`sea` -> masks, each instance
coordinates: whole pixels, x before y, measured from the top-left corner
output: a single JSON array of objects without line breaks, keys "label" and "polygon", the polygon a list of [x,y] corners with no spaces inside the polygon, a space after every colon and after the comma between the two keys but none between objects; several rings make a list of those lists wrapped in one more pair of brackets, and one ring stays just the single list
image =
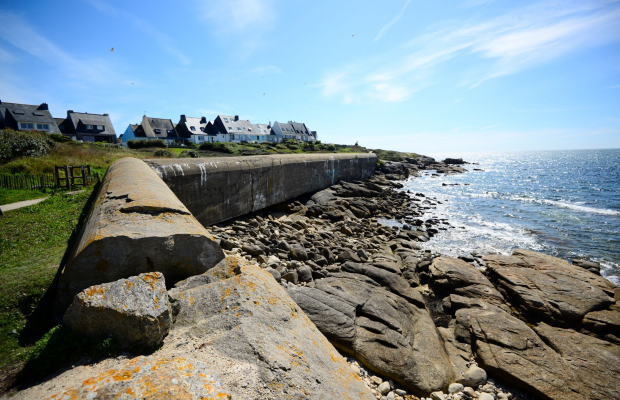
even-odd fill
[{"label": "sea", "polygon": [[514,249],[520,248],[542,252],[565,259],[581,258],[601,263],[601,274],[614,283],[620,286],[620,149],[582,150],[445,154],[429,155],[440,161],[446,157],[461,158],[471,163],[464,166],[469,172],[463,174],[434,176],[429,171],[418,177],[407,180],[403,189],[423,193],[428,197],[435,198],[441,203],[424,217],[446,218],[453,228],[443,231],[424,244],[426,249],[456,256],[473,252],[510,254]]}]

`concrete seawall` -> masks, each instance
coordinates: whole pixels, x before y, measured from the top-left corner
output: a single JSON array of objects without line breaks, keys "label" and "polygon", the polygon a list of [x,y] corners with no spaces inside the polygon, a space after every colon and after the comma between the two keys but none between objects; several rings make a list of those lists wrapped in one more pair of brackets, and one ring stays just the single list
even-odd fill
[{"label": "concrete seawall", "polygon": [[205,272],[225,257],[222,250],[202,226],[156,174],[143,161],[133,158],[123,158],[113,163],[107,171],[98,195],[83,226],[68,263],[62,271],[57,292],[55,308],[57,317],[61,316],[76,294],[88,287],[137,275],[144,272],[162,272],[169,284]]},{"label": "concrete seawall", "polygon": [[342,180],[349,181],[368,179],[373,173],[377,158],[375,154],[368,153],[358,154],[308,154],[205,158],[195,159],[158,159],[146,160],[152,169],[161,177],[179,199],[203,225],[209,225],[252,212],[312,191],[322,190]]}]

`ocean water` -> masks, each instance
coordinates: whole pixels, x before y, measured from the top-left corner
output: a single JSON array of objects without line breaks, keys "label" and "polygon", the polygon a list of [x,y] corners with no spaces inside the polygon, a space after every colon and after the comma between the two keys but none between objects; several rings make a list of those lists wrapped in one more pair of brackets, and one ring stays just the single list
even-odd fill
[{"label": "ocean water", "polygon": [[[616,284],[620,284],[620,149],[603,150],[582,150],[430,155],[438,159],[455,156],[480,165],[465,165],[470,172],[456,175],[432,177],[430,173],[406,181],[404,190],[424,193],[428,197],[436,197],[442,204],[424,217],[447,218],[453,229],[442,231],[428,242],[424,247],[446,254],[459,255],[473,250],[509,254],[517,248],[539,251],[562,258],[580,257],[601,263],[603,275]],[[443,186],[443,184],[460,184],[456,186]],[[475,167],[485,171],[472,171]]]}]

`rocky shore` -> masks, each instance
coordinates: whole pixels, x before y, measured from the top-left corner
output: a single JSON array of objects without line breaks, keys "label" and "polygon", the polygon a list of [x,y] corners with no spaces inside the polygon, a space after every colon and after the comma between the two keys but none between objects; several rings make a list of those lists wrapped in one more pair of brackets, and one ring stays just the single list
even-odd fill
[{"label": "rocky shore", "polygon": [[[103,247],[122,260],[142,250],[149,256],[167,250],[163,271],[151,270],[155,259],[147,258],[147,271],[89,286],[70,298],[62,325],[84,337],[113,337],[127,353],[97,362],[84,359],[38,383],[10,395],[15,399],[116,398],[239,399],[368,399],[393,400],[620,399],[620,289],[602,277],[597,264],[581,260],[571,262],[527,250],[516,250],[510,255],[473,253],[454,258],[424,250],[422,244],[451,227],[448,220],[425,217],[440,201],[404,190],[400,182],[426,171],[439,175],[465,172],[460,159],[435,160],[423,157],[402,162],[384,162],[368,181],[341,182],[326,189],[204,229],[174,196],[164,199],[159,213],[145,212],[127,216],[126,208],[141,200],[133,185],[118,187],[107,174],[101,194],[110,197],[95,209],[106,216],[104,227],[110,228],[110,215],[128,223],[121,225],[135,232],[137,217],[149,230],[146,243]],[[179,277],[166,269],[179,265],[195,266],[201,262],[203,270]],[[181,220],[193,228],[179,233],[164,226],[182,227]],[[211,259],[205,259],[198,250],[208,248]],[[158,190],[168,190],[164,183],[155,180]],[[122,189],[130,203],[113,191]],[[164,231],[153,240],[153,229]],[[109,273],[97,263],[95,270]]]},{"label": "rocky shore", "polygon": [[[620,335],[619,289],[599,275],[595,264],[576,261],[572,264],[564,260],[526,250],[515,250],[512,255],[474,254],[453,258],[422,250],[420,244],[449,227],[449,221],[423,218],[425,213],[437,205],[437,200],[428,198],[422,193],[404,192],[399,182],[424,170],[432,170],[439,174],[464,172],[462,160],[449,159],[447,164],[424,157],[399,163],[385,163],[371,179],[365,182],[341,182],[321,192],[209,228],[227,254],[244,258],[270,273],[333,345],[349,359],[351,368],[363,381],[377,399],[528,399],[611,399],[620,397]],[[386,221],[399,221],[398,226],[389,226]]]}]

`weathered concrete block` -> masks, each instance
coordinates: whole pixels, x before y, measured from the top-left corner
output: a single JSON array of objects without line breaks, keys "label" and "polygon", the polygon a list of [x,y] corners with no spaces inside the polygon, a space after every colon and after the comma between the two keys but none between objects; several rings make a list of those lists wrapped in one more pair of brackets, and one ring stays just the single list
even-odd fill
[{"label": "weathered concrete block", "polygon": [[342,180],[347,181],[364,180],[372,177],[377,158],[375,154],[369,153],[357,154],[307,154],[189,159],[181,161],[171,159],[154,159],[146,161],[162,178],[201,223],[208,225],[246,214],[309,192],[322,190]]},{"label": "weathered concrete block", "polygon": [[124,158],[115,162],[109,167],[96,200],[82,230],[67,264],[61,273],[56,297],[55,312],[57,318],[61,317],[75,295],[88,287],[137,275],[144,272],[162,272],[169,284],[206,271],[225,257],[220,247],[152,169],[139,159]]},{"label": "weathered concrete block", "polygon": [[90,337],[115,337],[123,347],[140,346],[152,347],[161,343],[170,330],[171,322],[171,311],[163,275],[158,272],[141,274],[137,276],[87,288],[76,296],[64,316],[64,324],[74,331]]}]

